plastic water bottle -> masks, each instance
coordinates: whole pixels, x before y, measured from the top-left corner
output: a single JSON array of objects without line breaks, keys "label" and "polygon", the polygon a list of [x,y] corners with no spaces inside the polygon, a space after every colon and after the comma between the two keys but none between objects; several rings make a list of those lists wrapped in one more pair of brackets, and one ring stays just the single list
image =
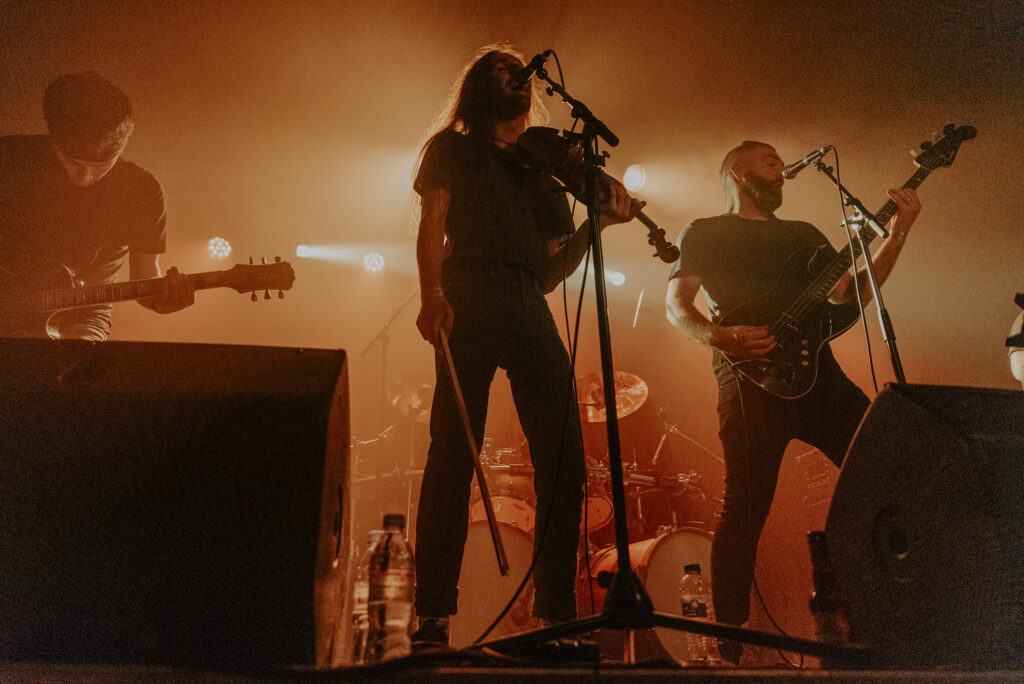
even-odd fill
[{"label": "plastic water bottle", "polygon": [[379,662],[411,654],[409,629],[413,612],[413,599],[415,568],[413,555],[404,533],[405,520],[402,514],[386,514],[383,521],[384,532],[370,555],[369,575],[367,653],[366,662]]},{"label": "plastic water bottle", "polygon": [[[710,583],[702,578],[700,564],[687,564],[685,568],[685,573],[680,582],[679,590],[682,616],[691,620],[714,621],[714,615]],[[690,664],[703,666],[717,663],[719,659],[717,645],[712,638],[692,632],[687,632],[687,643]]]},{"label": "plastic water bottle", "polygon": [[[815,620],[818,640],[827,643],[848,643],[850,639],[849,604],[845,596],[839,588],[829,555],[825,535],[822,531],[813,531],[808,533],[808,542],[812,567],[812,578],[813,590],[809,602],[809,608]],[[824,657],[821,664],[825,669],[837,665]]]},{"label": "plastic water bottle", "polygon": [[384,534],[384,530],[373,530],[368,533],[367,545],[359,560],[355,572],[352,590],[353,607],[351,615],[352,621],[352,637],[351,662],[356,665],[365,663],[367,640],[369,628],[368,604],[370,560],[374,549],[379,540]]}]

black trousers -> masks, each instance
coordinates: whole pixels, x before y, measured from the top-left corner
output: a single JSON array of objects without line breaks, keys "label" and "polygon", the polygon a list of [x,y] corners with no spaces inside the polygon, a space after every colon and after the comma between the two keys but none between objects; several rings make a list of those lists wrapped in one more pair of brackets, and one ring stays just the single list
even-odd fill
[{"label": "black trousers", "polygon": [[[569,358],[543,294],[534,277],[518,268],[504,265],[479,265],[445,272],[444,290],[455,315],[449,344],[477,444],[482,444],[490,385],[498,366],[507,371],[515,406],[527,440],[533,465],[537,506],[534,551],[538,558],[533,577],[535,590],[534,615],[553,621],[571,620],[576,616],[575,576],[585,468],[578,413]],[[437,376],[430,423],[430,443],[418,507],[416,550],[417,571],[416,610],[421,618],[456,614],[458,581],[467,534],[473,463],[450,382],[439,354],[435,358]]]},{"label": "black trousers", "polygon": [[809,393],[797,399],[782,399],[733,374],[717,352],[715,356],[716,373],[719,379],[719,419],[726,469],[724,506],[712,545],[712,591],[717,621],[740,625],[749,618],[749,597],[754,574],[758,542],[773,499],[782,458],[791,439],[798,439],[820,449],[835,465],[840,466],[855,432],[870,403],[865,394],[844,375],[829,349],[822,350],[817,381]]}]

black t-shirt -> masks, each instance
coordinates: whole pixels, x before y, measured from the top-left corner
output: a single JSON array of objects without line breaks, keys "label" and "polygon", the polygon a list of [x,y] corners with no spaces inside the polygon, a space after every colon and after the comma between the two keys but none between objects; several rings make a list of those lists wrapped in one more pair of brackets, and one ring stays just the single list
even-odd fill
[{"label": "black t-shirt", "polygon": [[776,284],[783,269],[795,254],[802,251],[812,257],[808,270],[821,270],[837,253],[822,233],[807,222],[782,220],[773,217],[766,220],[747,219],[732,214],[714,217],[696,220],[685,226],[676,243],[680,250],[680,257],[672,267],[669,278],[694,275],[700,278],[701,285],[713,322],[737,307],[762,295]]},{"label": "black t-shirt", "polygon": [[[47,136],[0,136],[0,266],[13,274],[25,272],[41,261],[54,260],[68,266],[87,286],[113,282],[129,251],[150,254],[165,252],[165,206],[161,186],[153,176],[133,163],[119,159],[109,172],[90,188],[80,188],[70,181]],[[69,310],[59,315],[60,331],[85,328],[103,337],[109,333],[111,305]]]},{"label": "black t-shirt", "polygon": [[420,195],[429,190],[443,188],[450,193],[445,230],[446,238],[445,267],[467,264],[500,262],[524,268],[538,278],[543,276],[548,258],[548,240],[572,233],[574,228],[568,200],[561,185],[551,177],[523,167],[512,153],[493,144],[448,129],[438,135],[427,147],[413,187]]}]

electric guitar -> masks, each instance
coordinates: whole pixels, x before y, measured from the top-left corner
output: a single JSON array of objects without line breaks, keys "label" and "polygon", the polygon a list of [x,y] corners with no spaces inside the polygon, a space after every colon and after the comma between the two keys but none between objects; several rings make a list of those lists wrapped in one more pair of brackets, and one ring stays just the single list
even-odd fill
[{"label": "electric guitar", "polygon": [[[813,275],[807,270],[815,251],[813,247],[798,251],[790,257],[772,288],[767,293],[725,313],[718,324],[723,327],[742,325],[768,326],[777,343],[765,360],[748,360],[725,355],[732,368],[767,391],[783,398],[799,398],[810,390],[817,377],[819,352],[824,344],[849,329],[860,316],[856,305],[835,305],[828,301],[829,293],[854,262],[854,256],[848,244],[825,268]],[[921,144],[922,152],[914,159],[918,169],[902,188],[917,188],[934,169],[952,164],[962,142],[974,138],[978,131],[973,127],[948,124],[941,140]],[[883,227],[898,210],[891,198],[874,216]],[[865,248],[874,237],[874,231],[861,231]],[[860,244],[854,241],[855,255],[861,256]]]},{"label": "electric guitar", "polygon": [[[144,298],[158,295],[162,292],[166,277],[89,286],[76,285],[74,274],[65,265],[55,261],[44,261],[21,273],[13,274],[0,267],[0,337],[35,337],[48,336],[55,339],[60,335],[50,321],[55,313],[68,309]],[[264,290],[266,298],[270,298],[269,290],[279,290],[279,296],[283,298],[283,290],[291,289],[295,276],[291,265],[277,257],[274,263],[237,265],[228,270],[187,275],[196,290],[224,287],[232,288],[241,293],[252,292],[252,301],[257,299],[256,291]]]}]

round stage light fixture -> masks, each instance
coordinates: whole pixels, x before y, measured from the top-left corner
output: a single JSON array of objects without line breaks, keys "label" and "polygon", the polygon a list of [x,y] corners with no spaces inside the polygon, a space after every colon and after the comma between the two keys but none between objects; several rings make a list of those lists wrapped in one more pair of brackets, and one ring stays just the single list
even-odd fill
[{"label": "round stage light fixture", "polygon": [[363,264],[365,269],[370,272],[377,272],[382,270],[386,264],[384,258],[379,252],[368,252],[363,259]]},{"label": "round stage light fixture", "polygon": [[219,237],[215,237],[210,240],[209,241],[207,246],[208,254],[212,259],[221,260],[225,259],[230,255],[232,248],[230,244],[226,239]]}]

